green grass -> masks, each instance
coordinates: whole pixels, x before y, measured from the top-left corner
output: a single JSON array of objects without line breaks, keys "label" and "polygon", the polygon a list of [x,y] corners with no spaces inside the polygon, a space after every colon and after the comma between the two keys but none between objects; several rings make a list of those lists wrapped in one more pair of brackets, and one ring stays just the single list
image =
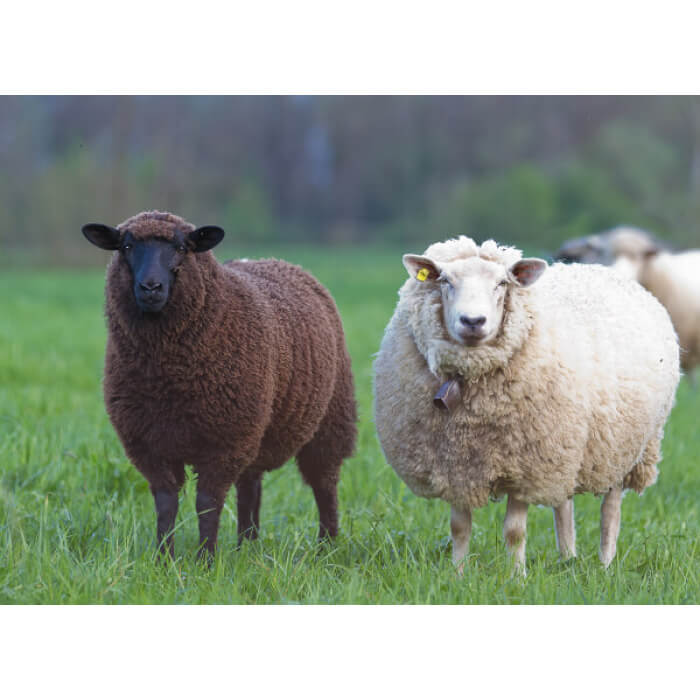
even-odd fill
[{"label": "green grass", "polygon": [[265,476],[260,540],[235,551],[235,495],[231,492],[222,517],[218,554],[212,570],[204,570],[194,559],[197,537],[192,477],[183,491],[176,535],[177,561],[164,566],[154,563],[155,519],[151,496],[144,478],[129,464],[105,414],[100,386],[106,329],[102,315],[104,271],[0,270],[0,603],[698,603],[700,474],[698,422],[700,395],[683,380],[666,434],[660,481],[642,497],[626,496],[617,557],[607,573],[597,561],[599,500],[591,496],[576,497],[579,559],[571,563],[558,563],[550,510],[531,507],[528,528],[528,577],[523,581],[511,577],[501,535],[504,503],[495,504],[476,512],[468,572],[462,580],[455,577],[450,561],[448,505],[415,497],[384,462],[372,422],[371,363],[404,276],[398,253],[383,251],[287,249],[277,255],[302,263],[332,290],[342,314],[353,360],[360,412],[360,436],[356,455],[345,464],[340,485],[341,534],[331,546],[316,546],[317,514],[311,493],[292,464]]}]

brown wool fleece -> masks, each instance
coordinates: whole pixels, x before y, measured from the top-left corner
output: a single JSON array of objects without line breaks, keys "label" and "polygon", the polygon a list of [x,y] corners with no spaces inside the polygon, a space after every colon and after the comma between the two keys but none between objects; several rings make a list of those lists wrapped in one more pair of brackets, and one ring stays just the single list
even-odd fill
[{"label": "brown wool fleece", "polygon": [[[184,464],[191,464],[198,475],[199,485],[221,504],[230,486],[244,474],[256,474],[279,467],[296,455],[306,483],[336,488],[342,460],[353,452],[356,438],[356,411],[351,367],[340,319],[333,300],[325,288],[300,267],[279,260],[235,261],[223,265],[209,252],[187,254],[177,274],[168,303],[158,315],[143,314],[133,300],[131,272],[121,253],[115,252],[108,267],[106,289],[107,340],[104,392],[108,414],[130,460],[148,480],[152,490],[179,488],[184,480]],[[135,238],[172,238],[176,230],[189,234],[195,227],[175,215],[158,212],[144,212],[120,224],[119,231],[129,230]]]}]

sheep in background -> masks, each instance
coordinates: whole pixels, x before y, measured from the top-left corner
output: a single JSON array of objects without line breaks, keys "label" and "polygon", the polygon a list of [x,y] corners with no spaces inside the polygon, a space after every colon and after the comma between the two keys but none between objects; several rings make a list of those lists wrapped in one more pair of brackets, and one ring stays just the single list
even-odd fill
[{"label": "sheep in background", "polygon": [[573,240],[564,244],[554,257],[565,262],[599,263],[612,266],[621,275],[635,279],[656,297],[667,309],[677,333],[681,350],[680,360],[682,369],[692,376],[694,369],[700,362],[700,250],[691,250],[683,252],[672,252],[650,234],[635,228],[621,226],[607,232]]},{"label": "sheep in background", "polygon": [[224,236],[223,230],[214,226],[196,227],[172,214],[153,211],[136,215],[115,228],[100,224],[87,224],[82,231],[91,244],[115,252],[108,267],[106,285],[107,340],[104,386],[105,403],[111,420],[129,458],[150,483],[157,513],[157,536],[161,550],[173,554],[172,532],[178,509],[178,493],[185,480],[185,464],[191,464],[198,476],[196,505],[199,518],[201,552],[213,553],[224,499],[232,483],[237,487],[239,539],[257,537],[263,472],[278,468],[295,455],[303,477],[313,490],[320,517],[320,537],[335,536],[338,528],[337,485],[342,461],[353,452],[356,436],[356,413],[351,365],[335,303],[325,288],[300,267],[276,259],[219,264],[210,251]]},{"label": "sheep in background", "polygon": [[[700,250],[690,250],[678,253],[660,252],[646,258],[639,268],[636,279],[662,303],[668,311],[678,336],[681,351],[680,360],[682,369],[692,377],[695,369],[700,362]],[[615,267],[619,267],[621,262],[618,258]]]},{"label": "sheep in background", "polygon": [[566,241],[554,255],[555,260],[563,262],[576,262],[589,264],[593,263],[605,265],[613,265],[617,258],[623,255],[632,259],[642,258],[667,249],[666,245],[657,239],[652,234],[641,229],[629,226],[619,226],[611,230]]},{"label": "sheep in background", "polygon": [[[388,462],[416,495],[450,502],[454,562],[460,568],[468,551],[472,509],[485,506],[490,498],[508,497],[503,536],[518,568],[524,572],[527,504],[553,506],[558,547],[563,558],[576,555],[572,495],[587,492],[602,494],[600,559],[608,567],[615,553],[623,488],[641,492],[656,480],[663,428],[671,408],[679,377],[677,340],[666,310],[645,289],[598,266],[547,264],[539,259],[522,259],[520,251],[488,241],[480,246],[465,236],[429,246],[424,255],[405,255],[403,260],[410,277],[399,291],[400,299],[385,332],[375,364],[375,418],[380,442]],[[458,380],[462,395],[451,412],[437,409],[432,399],[445,381]]]}]

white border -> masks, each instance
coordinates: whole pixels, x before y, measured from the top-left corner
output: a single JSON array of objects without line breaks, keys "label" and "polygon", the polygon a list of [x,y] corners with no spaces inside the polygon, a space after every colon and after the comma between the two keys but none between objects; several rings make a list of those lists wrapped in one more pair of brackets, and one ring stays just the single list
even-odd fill
[{"label": "white border", "polygon": [[683,697],[696,690],[696,632],[700,618],[698,607],[416,606],[361,607],[351,606],[55,607],[15,607],[0,608],[4,628],[0,643],[4,697],[122,698],[127,697],[207,697],[210,692],[224,692],[227,696],[274,697],[374,698],[474,696],[478,693],[501,697],[510,692],[547,697]]},{"label": "white border", "polygon": [[381,0],[334,3],[318,0],[235,2],[227,3],[202,0],[194,5],[127,0],[117,4],[67,0],[61,3],[11,4],[4,8],[0,57],[3,67],[0,91],[16,93],[91,94],[267,94],[271,93],[398,94],[574,94],[697,93],[700,83],[697,67],[697,29],[700,10],[690,3],[671,0],[662,3],[599,0],[566,4],[552,0],[482,2],[435,0],[429,2]]}]

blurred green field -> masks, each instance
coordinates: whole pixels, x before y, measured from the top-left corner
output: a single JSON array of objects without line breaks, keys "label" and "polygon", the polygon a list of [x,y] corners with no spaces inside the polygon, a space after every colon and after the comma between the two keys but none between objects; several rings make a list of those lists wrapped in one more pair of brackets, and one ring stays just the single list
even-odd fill
[{"label": "blurred green field", "polygon": [[[699,579],[700,393],[683,380],[666,434],[660,480],[642,497],[626,496],[617,558],[606,573],[597,559],[599,500],[591,496],[576,497],[579,559],[565,565],[558,561],[550,510],[531,507],[528,528],[528,579],[512,579],[501,536],[504,502],[475,512],[469,572],[458,580],[450,563],[449,506],[413,496],[383,460],[372,421],[371,365],[384,327],[391,314],[404,273],[399,252],[382,250],[289,248],[275,251],[276,255],[304,265],[329,287],[341,309],[353,361],[360,413],[360,436],[356,455],[344,465],[340,487],[341,534],[331,547],[316,547],[317,514],[312,495],[292,464],[265,476],[259,540],[236,551],[235,495],[232,491],[222,516],[218,555],[212,570],[205,570],[194,559],[197,537],[193,481],[189,478],[183,493],[176,535],[177,561],[164,567],[154,563],[155,518],[151,494],[143,477],[128,463],[107,418],[102,400],[101,381],[105,335],[102,270],[0,270],[0,603],[698,603]],[[220,259],[253,252],[234,250],[220,253]]]}]

